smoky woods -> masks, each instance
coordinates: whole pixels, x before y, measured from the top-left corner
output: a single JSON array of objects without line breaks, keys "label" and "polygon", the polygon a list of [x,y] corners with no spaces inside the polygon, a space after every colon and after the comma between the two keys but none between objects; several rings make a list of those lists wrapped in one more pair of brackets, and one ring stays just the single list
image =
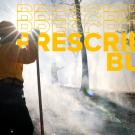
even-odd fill
[{"label": "smoky woods", "polygon": [[[117,33],[111,32],[107,32],[103,34],[103,36],[97,33],[89,33],[89,34],[85,36],[84,43],[84,45],[87,50],[87,51],[94,52],[100,51],[101,49],[105,52],[107,52],[107,70],[110,71],[120,71],[122,70],[124,65],[123,65],[122,61],[125,59],[126,60],[125,64],[127,69],[131,71],[135,71],[135,66],[134,68],[131,64],[131,57],[130,52],[135,52],[135,34],[134,32],[130,32],[130,34],[128,35],[124,32],[120,34],[120,37]],[[53,33],[52,36],[52,42],[51,40],[51,36],[46,33],[40,33],[38,37],[38,46],[41,46],[45,52],[51,51],[56,52],[63,52],[67,51],[78,52],[82,50],[83,48],[82,41],[81,43],[82,35],[78,33],[73,33],[67,36],[66,33]],[[26,46],[28,45],[29,37],[28,39],[29,35],[28,33],[22,33],[22,38],[17,40],[17,45],[21,47]],[[103,44],[102,45],[100,44],[94,45],[90,42],[92,39],[101,40],[103,40]],[[66,44],[67,40],[70,45],[71,46],[66,46]],[[125,56],[122,55],[121,52],[125,52]],[[120,47],[117,46],[120,44]],[[50,47],[49,47],[51,44],[51,50]],[[127,44],[127,40],[129,41]],[[121,44],[120,42],[121,40]]]}]

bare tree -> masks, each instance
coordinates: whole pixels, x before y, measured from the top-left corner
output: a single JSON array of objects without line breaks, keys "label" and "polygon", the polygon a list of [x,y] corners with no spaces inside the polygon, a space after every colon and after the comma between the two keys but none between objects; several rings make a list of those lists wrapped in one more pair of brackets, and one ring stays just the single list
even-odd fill
[{"label": "bare tree", "polygon": [[132,12],[130,11],[128,15],[128,20],[130,23],[130,27],[127,28],[129,28],[128,31],[129,32],[133,31],[134,33],[135,31],[135,25],[134,21],[135,17],[135,12],[133,12],[135,8],[135,7],[134,3],[135,5],[135,0],[133,0],[133,4],[131,5],[130,6],[130,10],[132,10]]},{"label": "bare tree", "polygon": [[81,13],[80,2],[83,0],[78,1],[80,0],[74,0],[75,2],[76,11],[77,23],[78,32],[82,35],[81,39],[82,45],[83,43],[83,48],[81,53],[82,55],[82,78],[81,87],[82,91],[84,89],[89,89],[89,77],[88,64],[87,53],[84,43],[84,32],[82,24]]},{"label": "bare tree", "polygon": [[[71,3],[73,4],[74,2],[75,6],[75,9],[77,21],[77,27],[78,31],[82,36],[80,40],[83,46],[83,48],[81,52],[82,56],[82,77],[81,86],[81,90],[85,90],[89,89],[89,75],[88,66],[87,53],[84,43],[84,32],[82,24],[81,13],[81,11],[80,4],[82,0],[69,0],[67,3],[66,0],[61,0],[62,1],[58,2],[60,4],[64,4],[71,5]],[[57,0],[54,1],[54,0],[51,0],[52,4],[55,4],[55,2],[57,2]]]}]

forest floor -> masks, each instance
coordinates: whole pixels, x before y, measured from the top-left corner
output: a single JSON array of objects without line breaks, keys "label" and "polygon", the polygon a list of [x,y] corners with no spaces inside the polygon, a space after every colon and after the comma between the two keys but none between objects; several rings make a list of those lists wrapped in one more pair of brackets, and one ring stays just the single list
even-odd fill
[{"label": "forest floor", "polygon": [[78,89],[66,87],[57,87],[57,89],[54,88],[50,90],[52,91],[48,91],[45,93],[45,97],[46,103],[45,105],[46,109],[44,110],[45,118],[45,127],[46,135],[135,135],[135,94],[133,93],[121,93],[117,94],[111,93],[107,93],[97,94],[100,92],[95,92],[94,96],[90,96],[86,95]]}]

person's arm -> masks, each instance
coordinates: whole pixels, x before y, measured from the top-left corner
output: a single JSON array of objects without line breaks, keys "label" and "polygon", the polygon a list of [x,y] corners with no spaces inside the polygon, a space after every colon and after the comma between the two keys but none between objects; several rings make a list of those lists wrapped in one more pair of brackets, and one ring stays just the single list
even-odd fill
[{"label": "person's arm", "polygon": [[38,53],[38,49],[37,51],[38,47],[38,44],[36,40],[32,39],[31,35],[30,37],[29,35],[29,42],[28,46],[25,47],[27,48],[21,48],[17,45],[16,44],[13,48],[13,54],[12,52],[14,60],[16,60],[16,62],[24,64],[28,64],[32,63],[36,60]]}]

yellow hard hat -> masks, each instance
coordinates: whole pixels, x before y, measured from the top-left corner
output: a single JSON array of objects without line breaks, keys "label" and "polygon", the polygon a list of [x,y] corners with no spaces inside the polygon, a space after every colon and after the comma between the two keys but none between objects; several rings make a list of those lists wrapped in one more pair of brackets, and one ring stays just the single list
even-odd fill
[{"label": "yellow hard hat", "polygon": [[16,28],[13,23],[12,23],[8,21],[4,21],[0,22],[0,35],[1,41],[8,42],[12,40],[16,40],[20,35],[20,34],[16,29]]},{"label": "yellow hard hat", "polygon": [[0,21],[0,37],[7,36],[9,34],[14,32],[15,30],[16,32],[16,29],[14,25],[15,24],[13,24],[10,22],[6,21],[2,21],[1,23]]}]

